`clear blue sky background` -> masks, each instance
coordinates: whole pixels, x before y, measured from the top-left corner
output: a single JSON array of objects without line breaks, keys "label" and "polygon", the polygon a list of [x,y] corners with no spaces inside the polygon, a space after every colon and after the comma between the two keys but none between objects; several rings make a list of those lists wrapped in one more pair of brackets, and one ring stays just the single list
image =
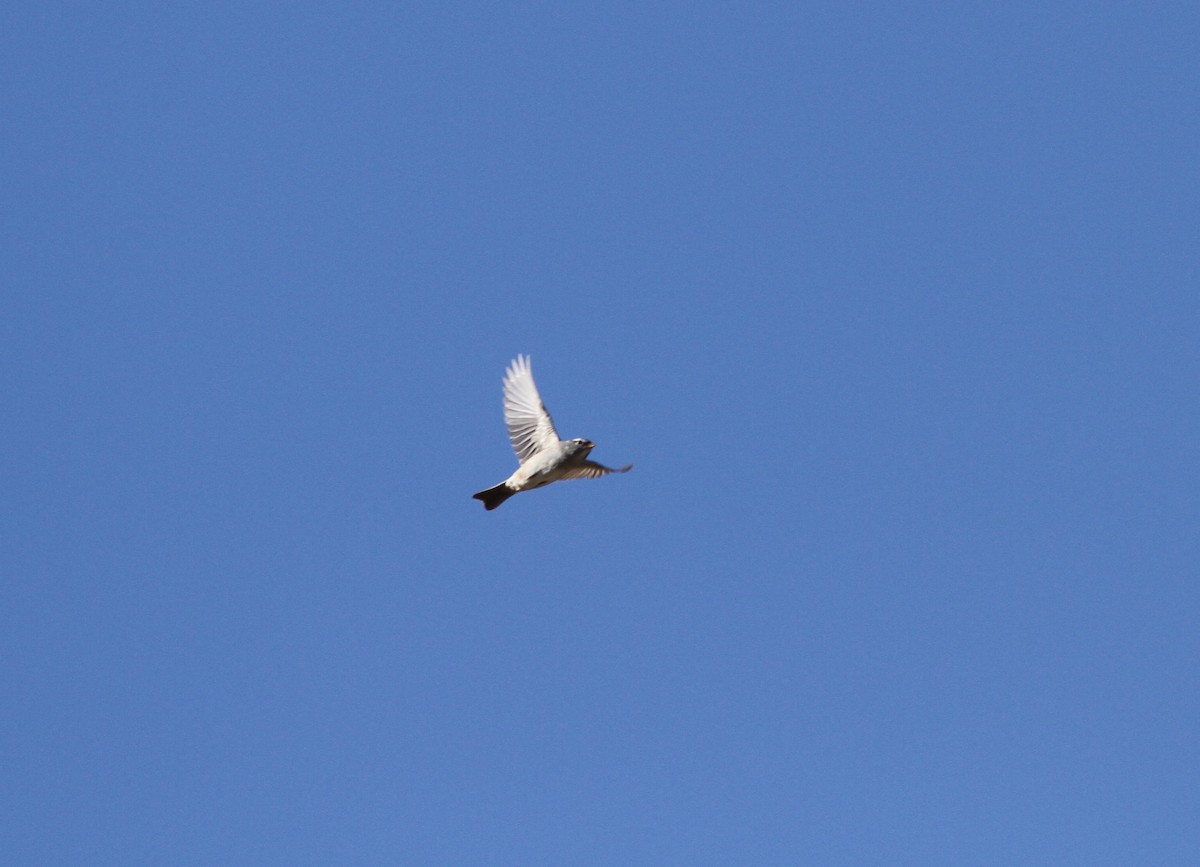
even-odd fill
[{"label": "clear blue sky background", "polygon": [[[0,14],[2,361],[0,680],[3,685],[0,859],[9,864],[967,864],[1194,865],[1200,857],[1200,455],[1200,120],[1197,4],[997,3],[101,4],[9,3]],[[469,496],[515,469],[502,422],[499,379],[514,354],[526,351],[562,435],[594,438],[596,459],[634,472],[525,494],[489,514]]]}]

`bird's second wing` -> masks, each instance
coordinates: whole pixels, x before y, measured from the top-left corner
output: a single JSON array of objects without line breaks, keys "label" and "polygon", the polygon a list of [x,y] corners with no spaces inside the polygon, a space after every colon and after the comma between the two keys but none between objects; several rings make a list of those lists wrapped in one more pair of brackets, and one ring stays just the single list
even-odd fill
[{"label": "bird's second wing", "polygon": [[581,479],[589,479],[612,473],[623,473],[628,471],[632,468],[632,464],[615,469],[609,468],[590,460],[585,460],[582,464],[575,466],[563,473],[560,480]]},{"label": "bird's second wing", "polygon": [[504,413],[510,440],[520,462],[523,463],[542,450],[559,442],[559,438],[551,418],[540,398],[532,375],[530,358],[519,354],[507,369],[504,381]]}]

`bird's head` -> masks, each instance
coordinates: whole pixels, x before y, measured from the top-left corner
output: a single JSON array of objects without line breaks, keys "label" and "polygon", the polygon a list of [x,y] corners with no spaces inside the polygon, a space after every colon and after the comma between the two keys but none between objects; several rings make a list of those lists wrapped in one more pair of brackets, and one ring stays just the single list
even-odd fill
[{"label": "bird's head", "polygon": [[570,441],[574,453],[581,453],[585,454],[594,448],[595,444],[591,441],[583,438],[575,438]]}]

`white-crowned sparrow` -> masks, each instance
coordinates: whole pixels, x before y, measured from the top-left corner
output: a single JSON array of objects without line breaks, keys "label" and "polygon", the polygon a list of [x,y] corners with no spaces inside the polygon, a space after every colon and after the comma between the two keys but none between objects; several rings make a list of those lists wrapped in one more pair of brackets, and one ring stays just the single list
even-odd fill
[{"label": "white-crowned sparrow", "polygon": [[539,395],[531,372],[530,359],[520,354],[507,369],[504,381],[504,411],[510,440],[520,462],[519,468],[505,481],[491,488],[475,493],[473,497],[482,501],[488,511],[494,509],[514,494],[544,486],[556,481],[583,478],[593,478],[614,472],[627,472],[632,464],[614,470],[587,459],[595,443],[581,438],[564,441],[559,439],[552,420]]}]

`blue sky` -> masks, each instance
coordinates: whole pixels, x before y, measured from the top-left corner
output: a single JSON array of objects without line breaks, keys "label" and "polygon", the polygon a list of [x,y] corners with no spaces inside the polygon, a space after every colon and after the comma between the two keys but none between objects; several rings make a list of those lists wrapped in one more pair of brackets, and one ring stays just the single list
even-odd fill
[{"label": "blue sky", "polygon": [[[10,3],[0,15],[2,371],[0,678],[3,684],[0,856],[12,864],[1194,864],[1200,849],[1198,443],[1200,148],[1194,3],[84,4]],[[501,374],[524,351],[562,435],[593,438],[596,459],[632,473],[523,494],[488,514],[469,496],[515,469],[500,411]]]}]

